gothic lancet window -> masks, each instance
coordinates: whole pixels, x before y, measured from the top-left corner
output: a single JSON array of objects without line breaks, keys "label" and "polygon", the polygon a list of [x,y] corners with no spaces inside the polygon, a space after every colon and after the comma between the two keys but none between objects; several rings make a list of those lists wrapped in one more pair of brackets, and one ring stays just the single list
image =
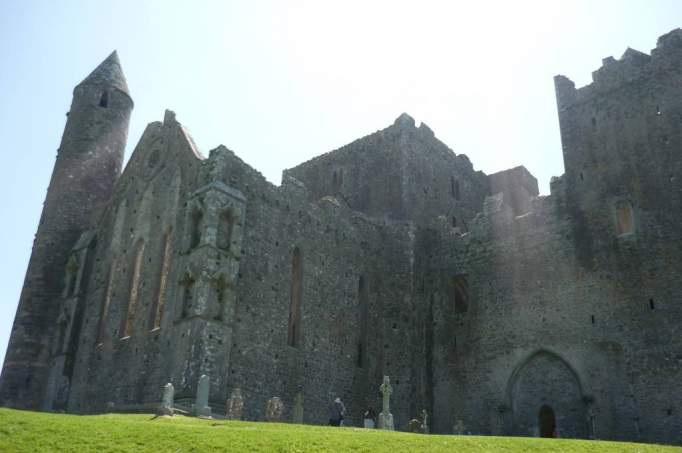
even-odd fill
[{"label": "gothic lancet window", "polygon": [[113,295],[114,278],[118,260],[113,258],[107,279],[107,284],[104,299],[101,310],[100,316],[100,320],[98,328],[97,344],[103,343],[108,319],[109,308]]},{"label": "gothic lancet window", "polygon": [[123,338],[131,336],[132,331],[132,326],[139,295],[141,279],[140,277],[145,245],[144,241],[140,239],[136,243],[130,283],[130,289],[127,309],[123,320],[121,337]]},{"label": "gothic lancet window", "polygon": [[292,256],[292,271],[291,294],[288,329],[288,345],[294,347],[298,347],[300,342],[301,330],[300,322],[301,312],[302,286],[302,255],[299,248],[295,246]]},{"label": "gothic lancet window", "polygon": [[157,292],[152,308],[151,315],[151,328],[156,329],[160,328],[165,302],[167,279],[170,267],[171,255],[171,242],[172,236],[170,230],[165,234],[161,260],[161,265],[159,273]]}]

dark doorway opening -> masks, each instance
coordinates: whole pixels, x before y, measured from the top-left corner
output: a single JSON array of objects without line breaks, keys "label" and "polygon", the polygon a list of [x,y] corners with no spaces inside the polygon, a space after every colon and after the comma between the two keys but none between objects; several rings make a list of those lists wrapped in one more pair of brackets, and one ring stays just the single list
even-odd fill
[{"label": "dark doorway opening", "polygon": [[552,438],[556,437],[556,421],[554,412],[552,408],[547,405],[543,405],[539,411],[538,419],[539,427],[540,437],[547,438]]}]

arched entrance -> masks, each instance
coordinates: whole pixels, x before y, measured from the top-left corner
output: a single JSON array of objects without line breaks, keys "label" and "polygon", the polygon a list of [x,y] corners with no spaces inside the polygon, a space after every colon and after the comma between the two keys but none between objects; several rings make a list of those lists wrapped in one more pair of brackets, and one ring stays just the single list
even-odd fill
[{"label": "arched entrance", "polygon": [[549,406],[545,404],[540,408],[538,416],[539,436],[545,438],[552,438],[556,437],[556,422],[555,415],[553,409]]},{"label": "arched entrance", "polygon": [[524,436],[587,438],[586,410],[580,383],[576,374],[570,366],[559,356],[549,351],[539,351],[522,362],[511,376],[508,388],[512,411],[512,434]]}]

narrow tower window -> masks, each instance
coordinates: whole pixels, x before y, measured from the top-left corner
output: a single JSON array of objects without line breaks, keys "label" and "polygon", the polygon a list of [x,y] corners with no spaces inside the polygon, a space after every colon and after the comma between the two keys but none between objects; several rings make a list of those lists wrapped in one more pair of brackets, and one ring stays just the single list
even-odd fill
[{"label": "narrow tower window", "polygon": [[103,91],[100,98],[99,105],[100,107],[107,108],[108,106],[109,98],[108,91]]},{"label": "narrow tower window", "polygon": [[340,191],[343,185],[343,171],[344,170],[340,169],[339,170],[335,170],[333,171],[332,180],[333,192],[335,193]]},{"label": "narrow tower window", "polygon": [[192,212],[191,227],[191,235],[190,248],[193,249],[197,247],[200,244],[201,240],[203,225],[203,213],[200,209],[196,209]]},{"label": "narrow tower window", "polygon": [[227,289],[228,286],[225,278],[221,275],[218,279],[214,281],[215,294],[216,300],[216,308],[217,312],[214,319],[218,321],[223,321],[226,301]]},{"label": "narrow tower window", "polygon": [[452,290],[454,302],[455,313],[462,313],[467,312],[469,303],[469,291],[468,276],[465,274],[461,274],[452,278],[451,285],[452,283]]},{"label": "narrow tower window", "polygon": [[451,195],[455,200],[459,201],[460,199],[460,184],[458,180],[453,176],[451,176],[451,181],[450,179],[451,187]]},{"label": "narrow tower window", "polygon": [[224,211],[220,216],[217,234],[217,244],[218,248],[228,251],[231,243],[233,226],[234,222],[233,217],[230,211]]},{"label": "narrow tower window", "polygon": [[300,339],[301,330],[300,325],[301,302],[302,296],[302,255],[299,248],[295,246],[292,256],[292,272],[291,295],[288,329],[288,345],[294,347],[298,347]]},{"label": "narrow tower window", "polygon": [[626,201],[621,201],[616,203],[615,209],[616,215],[616,230],[618,235],[623,235],[635,232],[634,231],[634,226],[633,211],[631,205]]},{"label": "narrow tower window", "polygon": [[165,303],[165,299],[167,279],[170,267],[171,253],[171,233],[169,230],[164,237],[164,246],[163,246],[157,291],[157,296],[152,307],[151,316],[151,323],[152,329],[160,328],[161,320]]},{"label": "narrow tower window", "polygon": [[132,323],[133,323],[136,306],[139,298],[141,268],[145,245],[144,241],[140,239],[136,244],[133,265],[133,269],[131,277],[130,289],[128,305],[122,327],[122,338],[129,337],[132,332]]},{"label": "narrow tower window", "polygon": [[183,287],[182,292],[182,318],[186,318],[190,315],[193,305],[193,299],[194,285],[195,281],[193,277],[187,271],[180,283]]}]

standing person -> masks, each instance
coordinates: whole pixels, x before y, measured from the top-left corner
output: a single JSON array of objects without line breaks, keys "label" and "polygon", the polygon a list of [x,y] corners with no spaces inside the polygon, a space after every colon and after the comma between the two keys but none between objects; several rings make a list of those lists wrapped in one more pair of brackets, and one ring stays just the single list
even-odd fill
[{"label": "standing person", "polygon": [[329,426],[341,426],[344,419],[346,409],[344,405],[339,397],[336,397],[330,408],[330,415]]},{"label": "standing person", "polygon": [[368,408],[364,414],[364,428],[373,429],[375,428],[376,424],[375,419],[376,421],[376,414],[373,409],[372,407],[368,407]]}]

